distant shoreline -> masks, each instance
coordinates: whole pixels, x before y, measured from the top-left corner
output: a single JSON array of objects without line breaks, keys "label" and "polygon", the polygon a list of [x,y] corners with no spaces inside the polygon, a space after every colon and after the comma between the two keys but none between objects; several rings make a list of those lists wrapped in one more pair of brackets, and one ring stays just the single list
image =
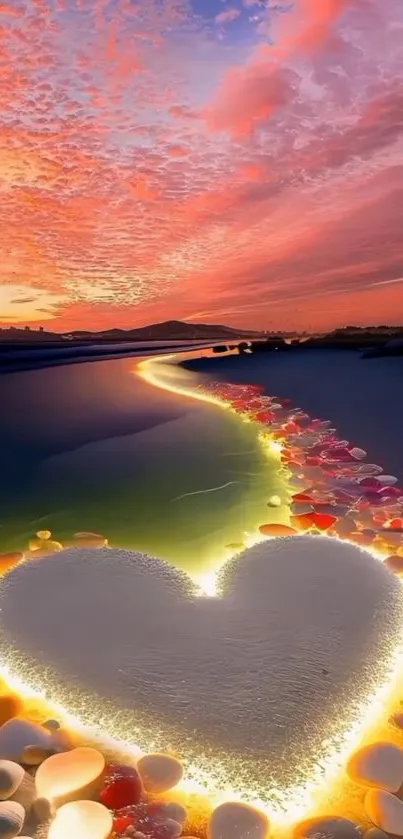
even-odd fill
[{"label": "distant shoreline", "polygon": [[13,352],[9,350],[3,354],[0,347],[0,375],[30,371],[51,367],[135,357],[141,358],[147,356],[183,353],[201,349],[208,349],[218,342],[198,342],[194,344],[188,342],[176,343],[149,342],[140,342],[137,347],[119,346],[78,346],[61,348],[57,350],[41,347],[18,349]]}]

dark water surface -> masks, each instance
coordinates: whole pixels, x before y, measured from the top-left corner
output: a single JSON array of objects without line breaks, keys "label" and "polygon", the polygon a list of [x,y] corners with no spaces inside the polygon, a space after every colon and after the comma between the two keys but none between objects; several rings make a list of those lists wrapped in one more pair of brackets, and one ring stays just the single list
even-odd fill
[{"label": "dark water surface", "polygon": [[[54,539],[70,539],[76,531],[102,532],[113,544],[151,552],[185,567],[214,564],[216,555],[227,543],[242,541],[243,533],[268,518],[266,502],[271,494],[282,490],[275,472],[277,464],[270,463],[258,443],[255,430],[219,408],[154,388],[135,375],[137,360],[121,359],[10,374],[0,377],[0,549],[22,549],[37,529],[51,529]],[[214,493],[201,491],[230,484]]]},{"label": "dark water surface", "polygon": [[362,359],[358,352],[337,350],[299,350],[286,352],[281,351],[258,355],[233,356],[206,358],[185,363],[187,368],[226,381],[259,383],[265,386],[267,393],[289,398],[313,416],[331,421],[342,437],[367,450],[370,461],[381,465],[386,473],[396,475],[403,483],[403,357],[393,357]]}]

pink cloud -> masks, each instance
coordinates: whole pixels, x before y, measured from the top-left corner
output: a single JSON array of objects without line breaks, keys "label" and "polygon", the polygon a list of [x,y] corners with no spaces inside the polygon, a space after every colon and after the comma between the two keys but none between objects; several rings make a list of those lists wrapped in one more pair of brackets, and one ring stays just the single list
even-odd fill
[{"label": "pink cloud", "polygon": [[290,13],[273,16],[274,45],[267,45],[245,19],[250,49],[234,27],[225,32],[225,44],[218,44],[210,19],[195,18],[176,0],[112,3],[101,0],[71,4],[65,0],[18,0],[24,26],[14,20],[0,28],[1,50],[0,188],[4,199],[1,203],[0,285],[13,282],[37,293],[58,301],[50,325],[59,328],[126,325],[205,312],[207,317],[245,326],[281,325],[337,322],[350,312],[349,320],[379,315],[384,320],[396,318],[403,267],[400,218],[403,212],[402,42],[403,14],[400,0],[354,0],[298,0]]},{"label": "pink cloud", "polygon": [[232,22],[238,18],[241,13],[239,9],[235,8],[230,8],[216,15],[214,20],[216,24],[224,24]]},{"label": "pink cloud", "polygon": [[262,57],[260,50],[255,61],[250,63],[247,67],[234,67],[228,71],[212,105],[205,110],[205,118],[211,131],[226,131],[233,137],[238,139],[252,134],[257,126],[267,121],[272,114],[289,104],[297,89],[299,80],[297,74],[286,68],[275,67],[269,60]]}]

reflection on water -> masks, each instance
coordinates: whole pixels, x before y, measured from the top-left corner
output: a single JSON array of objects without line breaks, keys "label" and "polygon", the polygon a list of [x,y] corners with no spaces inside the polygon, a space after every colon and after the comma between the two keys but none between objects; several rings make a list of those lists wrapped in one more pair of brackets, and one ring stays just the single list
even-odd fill
[{"label": "reflection on water", "polygon": [[153,388],[134,374],[137,365],[132,358],[24,372],[0,377],[0,403],[7,407],[0,420],[0,454],[2,467],[0,549],[21,548],[38,528],[49,528],[57,540],[67,540],[77,531],[103,532],[111,543],[151,552],[184,567],[213,566],[227,543],[242,542],[245,531],[254,530],[261,521],[280,521],[284,511],[268,511],[266,501],[273,492],[284,497],[284,489],[275,471],[279,465],[261,450],[254,427],[241,423],[237,417],[210,405]]}]

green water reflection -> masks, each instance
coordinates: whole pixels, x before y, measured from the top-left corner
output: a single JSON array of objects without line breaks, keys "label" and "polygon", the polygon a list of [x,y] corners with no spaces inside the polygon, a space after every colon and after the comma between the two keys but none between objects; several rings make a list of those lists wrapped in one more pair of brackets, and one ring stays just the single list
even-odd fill
[{"label": "green water reflection", "polygon": [[254,425],[242,423],[237,416],[216,407],[155,389],[132,373],[136,365],[132,358],[0,376],[0,397],[9,407],[7,423],[2,419],[0,453],[3,461],[1,549],[22,549],[37,529],[50,528],[55,539],[66,542],[78,531],[93,531],[106,535],[111,544],[151,552],[189,571],[208,572],[225,553],[226,544],[244,541],[245,533],[255,531],[259,523],[284,520],[284,511],[267,508],[267,500],[275,493],[285,500],[285,488],[277,473],[279,461],[261,448]]}]

